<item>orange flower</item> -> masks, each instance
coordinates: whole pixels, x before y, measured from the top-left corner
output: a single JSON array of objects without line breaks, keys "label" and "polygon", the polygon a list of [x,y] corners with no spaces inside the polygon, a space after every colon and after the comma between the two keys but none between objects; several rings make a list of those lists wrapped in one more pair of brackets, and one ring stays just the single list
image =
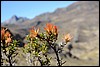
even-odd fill
[{"label": "orange flower", "polygon": [[44,28],[47,32],[48,34],[53,33],[55,35],[57,35],[58,34],[57,29],[57,27],[52,24],[48,23],[47,23],[45,28]]},{"label": "orange flower", "polygon": [[2,29],[1,32],[1,40],[5,39],[4,38],[5,33],[5,29]]},{"label": "orange flower", "polygon": [[5,40],[6,43],[10,43],[12,40],[10,37]]},{"label": "orange flower", "polygon": [[30,37],[36,37],[38,35],[39,29],[38,27],[38,29],[34,29],[34,27],[32,27],[32,29],[30,31]]},{"label": "orange flower", "polygon": [[10,37],[12,35],[7,31],[4,36],[6,37]]},{"label": "orange flower", "polygon": [[47,23],[45,28],[44,28],[47,32],[49,35],[53,27],[53,25],[49,23]]},{"label": "orange flower", "polygon": [[53,26],[52,32],[55,36],[56,35],[58,34],[57,27],[55,26]]},{"label": "orange flower", "polygon": [[69,42],[72,38],[70,34],[66,34],[64,38],[67,44],[68,41]]}]

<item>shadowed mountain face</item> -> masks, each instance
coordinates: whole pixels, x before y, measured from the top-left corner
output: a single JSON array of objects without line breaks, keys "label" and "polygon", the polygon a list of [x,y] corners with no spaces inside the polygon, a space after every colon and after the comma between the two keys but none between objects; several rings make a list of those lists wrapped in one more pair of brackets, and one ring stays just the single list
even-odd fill
[{"label": "shadowed mountain face", "polygon": [[[18,35],[21,39],[22,41],[25,36],[25,35],[29,33],[28,31],[32,25],[33,26],[40,27],[42,31],[43,29],[43,28],[46,24],[47,23],[49,22],[56,25],[57,26],[58,26],[59,33],[58,42],[61,42],[62,40],[62,38],[60,38],[64,35],[62,34],[70,33],[73,37],[73,39],[71,43],[72,43],[73,47],[74,47],[72,51],[73,55],[75,55],[81,58],[86,59],[87,57],[85,56],[87,51],[88,58],[89,58],[99,57],[98,53],[99,47],[98,49],[99,45],[99,1],[79,1],[81,2],[76,2],[67,7],[63,8],[59,8],[57,9],[53,12],[52,13],[48,13],[48,12],[37,16],[34,18],[30,20],[23,18],[18,18],[17,16],[13,16],[10,20],[6,21],[7,22],[2,25],[10,29],[15,36]],[[93,53],[97,53],[95,55],[91,56]],[[95,58],[97,59],[99,58]]]}]

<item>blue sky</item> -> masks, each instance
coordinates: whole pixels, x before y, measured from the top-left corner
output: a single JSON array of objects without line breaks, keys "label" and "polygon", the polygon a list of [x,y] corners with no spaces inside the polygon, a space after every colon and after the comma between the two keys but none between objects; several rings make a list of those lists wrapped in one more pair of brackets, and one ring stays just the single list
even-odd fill
[{"label": "blue sky", "polygon": [[30,19],[34,18],[36,16],[46,12],[52,12],[56,10],[57,8],[61,8],[66,7],[75,2],[77,1],[1,1],[1,22],[2,22],[9,19],[10,18],[14,15],[18,16],[19,17],[26,17]]}]

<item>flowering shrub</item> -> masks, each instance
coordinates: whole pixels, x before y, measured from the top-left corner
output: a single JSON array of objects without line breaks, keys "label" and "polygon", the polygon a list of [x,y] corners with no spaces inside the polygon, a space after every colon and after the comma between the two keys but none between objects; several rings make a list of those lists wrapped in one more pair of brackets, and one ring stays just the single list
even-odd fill
[{"label": "flowering shrub", "polygon": [[[56,56],[57,64],[58,66],[62,66],[65,62],[64,61],[63,63],[61,58],[59,58],[59,51],[63,50],[61,49],[57,49],[58,44],[57,46],[56,42],[58,37],[58,30],[56,26],[52,24],[48,23],[47,23],[45,28],[44,26],[44,29],[46,32],[39,33],[39,29],[40,28],[36,29],[33,27],[30,31],[30,33],[26,38],[28,41],[27,45],[25,45],[24,50],[25,53],[31,53],[29,54],[35,57],[33,58],[38,58],[37,61],[39,61],[42,67],[43,66],[45,65],[48,66],[50,65],[50,61],[52,57],[48,58],[48,48],[52,48],[53,49]],[[66,43],[70,41],[72,37],[71,38],[70,34],[67,34],[65,37],[65,39]],[[42,57],[45,57],[45,60],[42,59]],[[34,62],[33,63],[34,65]]]},{"label": "flowering shrub", "polygon": [[6,28],[4,27],[2,27],[1,30],[1,65],[7,65],[12,66],[16,61],[16,59],[12,59],[15,57],[17,57],[15,56],[19,53],[16,53],[17,47],[18,42],[15,40],[14,41],[10,31]]},{"label": "flowering shrub", "polygon": [[[44,66],[49,66],[51,65],[51,61],[52,57],[50,57],[48,51],[50,48],[53,49],[54,52],[56,56],[57,65],[60,66],[62,66],[66,61],[63,62],[62,59],[61,57],[60,59],[59,52],[63,49],[64,45],[62,48],[62,45],[57,44],[57,42],[56,42],[58,38],[58,30],[57,26],[54,25],[50,23],[47,23],[45,27],[44,28],[45,32],[40,33],[40,29],[38,28],[32,27],[29,31],[29,33],[26,37],[27,42],[22,49],[25,54],[29,54],[30,59],[29,60],[31,64],[32,65],[37,66],[37,63],[39,63],[39,65]],[[18,41],[17,41],[13,39],[12,38],[11,34],[5,30],[8,30],[3,28],[2,27],[1,34],[1,41],[2,47],[1,45],[2,51],[6,56],[8,60],[6,60],[10,65],[11,66],[12,66],[14,61],[12,59],[19,53],[16,53]],[[64,39],[67,45],[67,43],[73,38],[69,35],[71,34],[66,34],[64,38]],[[4,59],[3,58],[1,59],[2,63],[4,63]],[[59,49],[57,49],[58,45],[59,45]]]}]

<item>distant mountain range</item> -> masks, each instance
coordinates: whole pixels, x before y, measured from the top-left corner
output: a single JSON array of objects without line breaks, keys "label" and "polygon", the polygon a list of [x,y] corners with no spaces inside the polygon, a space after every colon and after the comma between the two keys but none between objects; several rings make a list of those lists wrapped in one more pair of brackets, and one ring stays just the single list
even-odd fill
[{"label": "distant mountain range", "polygon": [[[31,26],[40,27],[43,32],[43,28],[48,22],[54,24],[58,27],[59,31],[58,29],[59,33],[58,42],[61,42],[62,40],[62,38],[60,38],[64,35],[62,34],[70,33],[73,37],[72,44],[74,44],[74,46],[78,49],[73,49],[72,52],[74,54],[80,57],[82,57],[80,56],[86,53],[85,51],[87,51],[87,53],[92,50],[98,49],[99,45],[99,1],[78,1],[80,2],[76,2],[67,7],[61,8],[56,9],[54,12],[50,13],[49,12],[41,14],[32,19],[25,18],[21,17],[17,17],[16,15],[12,16],[11,19],[8,20],[4,22],[5,23],[1,25],[7,27],[15,34],[13,35],[17,36],[15,37],[22,40],[23,41],[24,41],[24,37],[29,33],[28,29],[29,30]],[[93,55],[92,59],[94,57]],[[79,50],[82,49],[84,50]],[[97,58],[97,55],[96,56]]]},{"label": "distant mountain range", "polygon": [[16,24],[24,22],[30,19],[27,18],[25,17],[18,17],[15,15],[14,14],[11,18],[3,22],[3,24]]},{"label": "distant mountain range", "polygon": [[[58,26],[61,32],[70,32],[75,29],[81,27],[89,28],[94,26],[98,28],[99,27],[98,22],[99,24],[99,2],[97,1],[79,1],[81,2],[76,2],[67,7],[63,8],[57,8],[54,12],[50,13],[49,12],[41,14],[42,15],[39,15],[32,19],[29,19],[25,17],[18,17],[15,15],[14,15],[9,19],[3,23],[2,24],[2,25],[12,29],[12,28],[14,29],[12,31],[14,30],[14,34],[15,32],[19,33],[19,31],[23,31],[25,30],[25,32],[26,33],[20,33],[23,34],[29,33],[26,30],[27,30],[32,26],[36,26],[38,27],[45,26],[46,23],[49,22],[54,24]],[[15,27],[16,25],[16,28],[13,28],[14,26]],[[66,30],[63,30],[64,29]],[[73,30],[70,30],[71,29]],[[18,32],[17,31],[18,29]]]}]

